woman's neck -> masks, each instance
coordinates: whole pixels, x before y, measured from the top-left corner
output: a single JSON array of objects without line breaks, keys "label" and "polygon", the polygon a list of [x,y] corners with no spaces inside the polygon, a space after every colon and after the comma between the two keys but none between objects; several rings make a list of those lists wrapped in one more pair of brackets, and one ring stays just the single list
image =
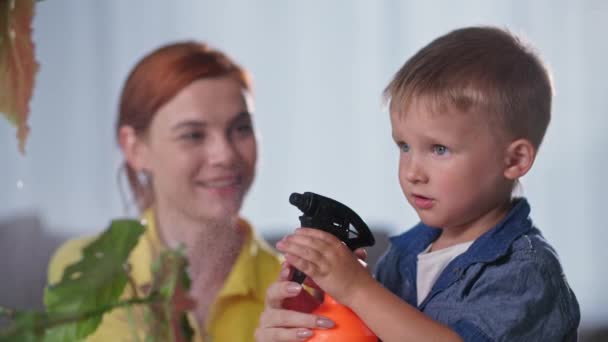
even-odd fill
[{"label": "woman's neck", "polygon": [[155,216],[157,233],[161,242],[166,246],[170,248],[176,248],[182,244],[186,249],[186,254],[190,262],[190,266],[193,272],[202,259],[215,263],[219,257],[228,253],[233,255],[235,250],[240,250],[246,236],[246,231],[239,225],[237,216],[224,220],[218,221],[198,219],[189,217],[180,212],[169,209],[156,207],[154,211]]},{"label": "woman's neck", "polygon": [[229,275],[247,238],[248,230],[239,223],[238,216],[222,221],[212,221],[191,219],[181,213],[156,207],[154,211],[158,236],[162,243],[173,249],[181,244],[186,247],[186,256],[188,260],[191,283],[189,294],[197,303],[194,312],[200,327],[206,326],[209,310],[219,292]]}]

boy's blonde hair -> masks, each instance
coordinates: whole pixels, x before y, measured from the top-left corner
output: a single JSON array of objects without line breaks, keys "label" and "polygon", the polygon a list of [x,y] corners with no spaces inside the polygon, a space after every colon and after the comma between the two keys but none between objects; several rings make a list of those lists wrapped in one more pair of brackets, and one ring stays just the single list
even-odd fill
[{"label": "boy's blonde hair", "polygon": [[384,92],[385,99],[390,102],[390,112],[401,112],[411,104],[414,99],[422,97],[430,99],[435,108],[440,109],[447,105],[454,106],[465,113],[473,111],[488,117],[488,122],[496,124],[503,134],[508,134],[510,138],[526,138],[537,148],[541,143],[550,120],[551,112],[552,87],[549,73],[541,60],[532,49],[517,37],[502,29],[491,27],[470,27],[455,30],[434,40],[411,57],[395,75]]}]

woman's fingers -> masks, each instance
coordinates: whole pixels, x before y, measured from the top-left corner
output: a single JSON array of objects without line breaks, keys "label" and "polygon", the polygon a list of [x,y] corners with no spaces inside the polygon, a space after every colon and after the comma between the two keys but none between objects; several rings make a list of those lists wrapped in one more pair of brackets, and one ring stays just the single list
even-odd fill
[{"label": "woman's fingers", "polygon": [[300,328],[295,329],[277,328],[257,328],[255,334],[255,338],[257,342],[289,342],[304,341],[311,337],[314,334],[312,330]]},{"label": "woman's fingers", "polygon": [[276,310],[266,310],[261,314],[259,326],[255,333],[256,341],[262,342],[279,341],[302,341],[307,339],[313,335],[313,329],[326,329],[335,326],[334,322],[326,318],[290,310],[274,309]]},{"label": "woman's fingers", "polygon": [[277,309],[264,311],[260,317],[260,328],[310,328],[310,329],[322,327],[326,328],[329,326],[318,325],[324,319],[311,314],[299,312],[291,310],[281,309]]},{"label": "woman's fingers", "polygon": [[310,312],[320,305],[320,300],[303,290],[302,285],[294,282],[279,280],[268,287],[266,295],[266,309],[286,309],[295,310],[301,312]]},{"label": "woman's fingers", "polygon": [[268,287],[266,297],[266,306],[272,308],[282,308],[282,303],[284,299],[297,296],[302,290],[302,286],[294,282],[284,281],[277,281]]}]

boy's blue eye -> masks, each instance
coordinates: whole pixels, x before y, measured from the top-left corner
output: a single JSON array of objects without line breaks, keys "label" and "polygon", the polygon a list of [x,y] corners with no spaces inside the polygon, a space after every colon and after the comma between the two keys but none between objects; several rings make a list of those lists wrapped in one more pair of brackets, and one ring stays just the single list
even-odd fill
[{"label": "boy's blue eye", "polygon": [[402,153],[403,152],[409,152],[410,150],[410,146],[406,143],[401,143],[400,142],[399,147]]},{"label": "boy's blue eye", "polygon": [[438,155],[445,155],[448,151],[447,147],[446,147],[442,145],[434,145],[433,148],[433,152]]}]

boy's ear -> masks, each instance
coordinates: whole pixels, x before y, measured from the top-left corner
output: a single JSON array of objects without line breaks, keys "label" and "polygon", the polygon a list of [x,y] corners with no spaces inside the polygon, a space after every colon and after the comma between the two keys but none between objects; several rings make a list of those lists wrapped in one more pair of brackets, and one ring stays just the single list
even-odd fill
[{"label": "boy's ear", "polygon": [[146,149],[145,142],[138,136],[133,128],[125,125],[120,128],[118,136],[119,144],[122,151],[129,166],[136,171],[141,171],[147,169],[146,160]]},{"label": "boy's ear", "polygon": [[510,144],[507,148],[505,159],[505,165],[504,176],[508,179],[515,180],[525,175],[531,168],[535,159],[536,153],[536,149],[530,141],[526,139],[519,139],[510,143]]}]

